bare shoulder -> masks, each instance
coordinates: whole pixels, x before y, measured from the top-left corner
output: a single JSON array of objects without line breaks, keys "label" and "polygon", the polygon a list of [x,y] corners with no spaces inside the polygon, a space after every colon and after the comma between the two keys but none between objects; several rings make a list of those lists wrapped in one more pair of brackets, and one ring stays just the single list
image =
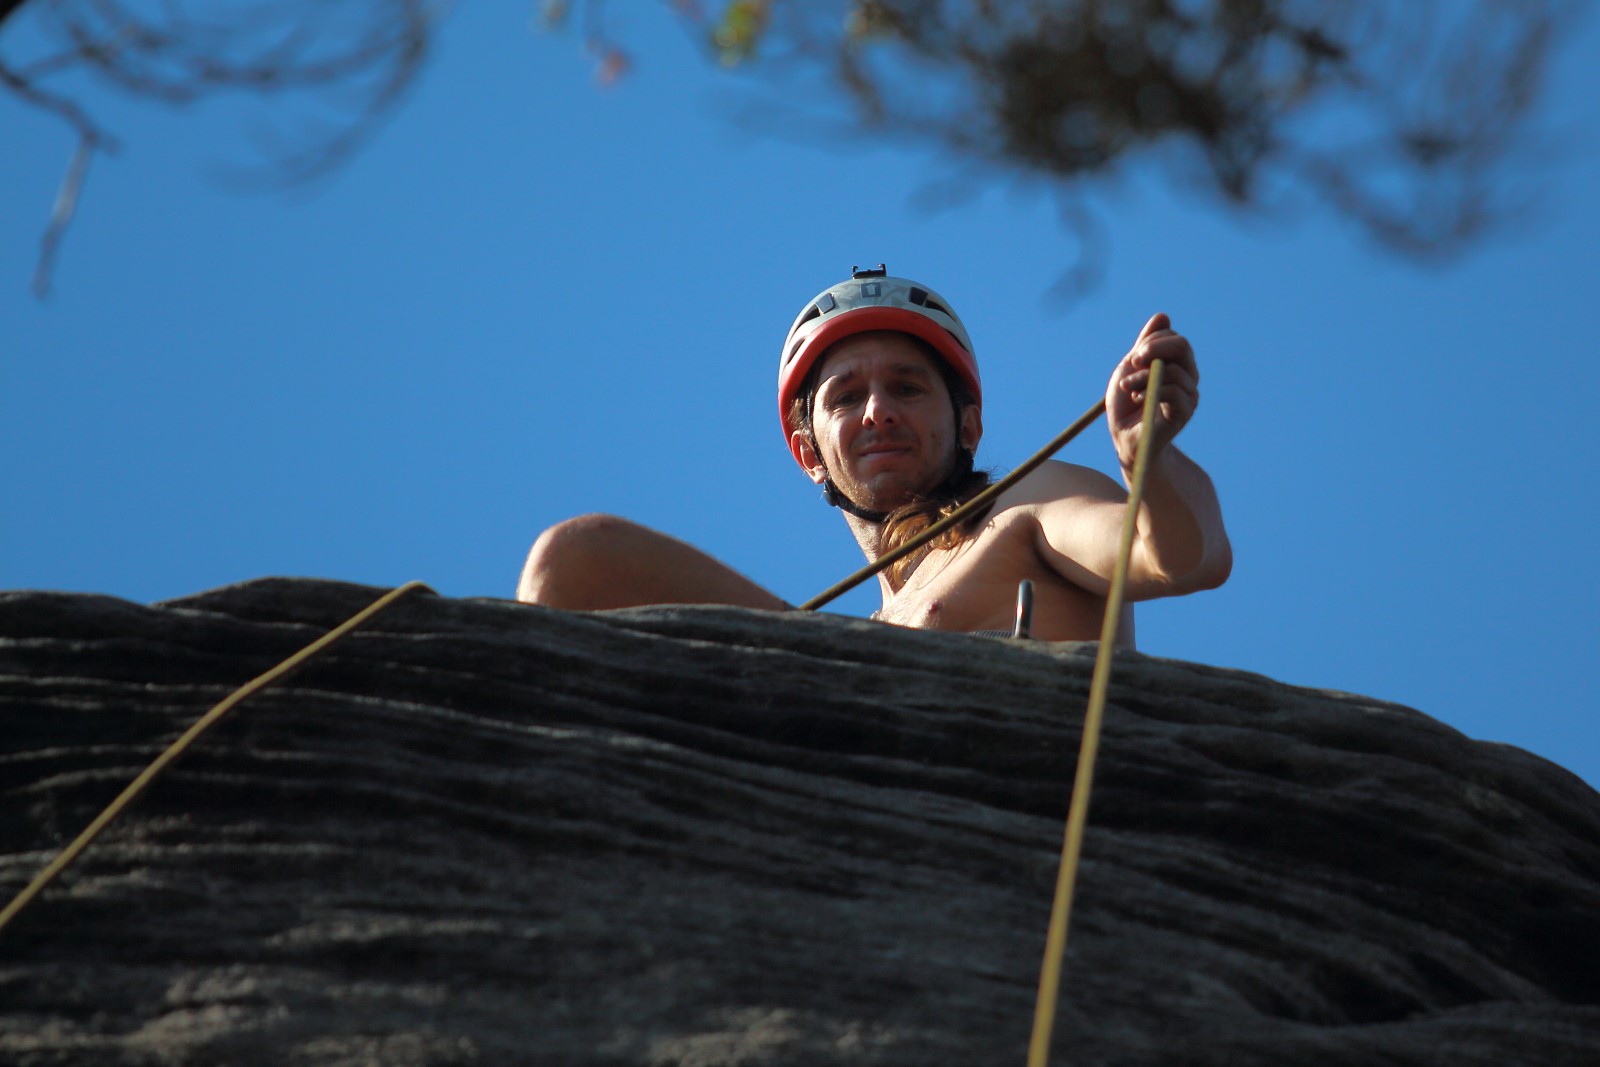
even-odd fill
[{"label": "bare shoulder", "polygon": [[1046,505],[1074,499],[1086,499],[1096,501],[1121,501],[1126,497],[1124,488],[1102,472],[1084,466],[1056,461],[1047,461],[1005,492],[996,503],[996,513],[1012,509],[1031,511]]}]

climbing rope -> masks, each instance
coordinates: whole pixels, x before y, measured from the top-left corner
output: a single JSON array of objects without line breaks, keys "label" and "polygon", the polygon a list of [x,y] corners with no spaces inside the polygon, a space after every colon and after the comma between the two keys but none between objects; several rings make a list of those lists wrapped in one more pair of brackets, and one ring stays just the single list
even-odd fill
[{"label": "climbing rope", "polygon": [[1058,998],[1073,895],[1087,816],[1117,630],[1121,612],[1136,525],[1148,464],[1163,367],[1162,360],[1152,361],[1141,424],[1141,434],[1129,488],[1118,553],[1108,595],[1085,718],[1036,1003],[1027,1067],[1046,1067]]},{"label": "climbing rope", "polygon": [[[1141,503],[1163,370],[1163,360],[1152,361],[1141,420],[1141,435],[1131,476],[1118,553],[1112,575],[1091,684],[1043,962],[1027,1063],[1028,1067],[1046,1067],[1053,1028],[1075,884],[1085,828],[1117,630],[1120,620],[1138,512]],[[1102,399],[1011,473],[902,546],[867,565],[800,606],[800,610],[816,610],[932,541],[935,537],[979,511],[1070,442],[1106,410]]]},{"label": "climbing rope", "polygon": [[110,805],[0,912],[0,932],[91,844],[99,834],[145,791],[153,781],[203,734],[239,703],[271,684],[283,679],[343,638],[413,591],[434,591],[421,581],[413,581],[389,591],[358,613],[279,664],[236,689],[198,720],[139,774]]},{"label": "climbing rope", "polygon": [[[1112,662],[1137,517],[1146,476],[1163,365],[1156,359],[1151,367],[1142,419],[1142,429],[1092,679],[1037,998],[1027,1067],[1046,1067],[1052,1033],[1073,897]],[[274,667],[236,689],[204,715],[164,751],[0,912],[0,933],[171,765],[202,735],[239,703],[275,682],[280,681],[411,592],[432,589],[415,580],[389,591],[352,617]],[[990,503],[1072,440],[1105,411],[1103,399],[1014,471],[895,551],[885,555],[799,607],[813,611],[870,578]]]}]

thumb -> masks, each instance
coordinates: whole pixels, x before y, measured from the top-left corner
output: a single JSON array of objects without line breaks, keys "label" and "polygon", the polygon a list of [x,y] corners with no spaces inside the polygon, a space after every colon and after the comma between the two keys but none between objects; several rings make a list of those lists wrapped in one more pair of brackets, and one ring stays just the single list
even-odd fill
[{"label": "thumb", "polygon": [[1136,340],[1135,345],[1142,341],[1155,332],[1170,329],[1171,325],[1170,317],[1165,313],[1156,313],[1146,323]]}]

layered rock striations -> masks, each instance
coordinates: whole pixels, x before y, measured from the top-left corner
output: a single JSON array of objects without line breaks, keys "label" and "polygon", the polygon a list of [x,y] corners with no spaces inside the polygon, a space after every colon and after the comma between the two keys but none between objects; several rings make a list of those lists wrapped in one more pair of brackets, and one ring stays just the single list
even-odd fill
[{"label": "layered rock striations", "polygon": [[[0,937],[0,1062],[22,1064],[539,1064],[543,1065],[1020,1064],[1024,1056],[1093,650],[905,630],[856,620],[711,608],[666,608],[587,615],[420,595],[402,602],[288,681],[238,708]],[[1289,687],[1255,675],[1131,654],[1119,657],[1101,750],[1052,1062],[1077,1065],[1600,1064],[1600,795],[1559,767],[1513,748],[1473,741],[1417,711],[1356,696]],[[0,890],[9,898],[160,750],[220,697],[352,614],[380,591],[329,582],[264,580],[150,607],[82,594],[0,593]]]}]

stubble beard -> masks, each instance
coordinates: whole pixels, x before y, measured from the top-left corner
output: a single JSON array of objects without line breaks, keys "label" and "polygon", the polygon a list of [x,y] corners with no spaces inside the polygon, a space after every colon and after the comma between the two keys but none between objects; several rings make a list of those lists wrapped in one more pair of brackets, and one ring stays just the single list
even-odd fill
[{"label": "stubble beard", "polygon": [[873,485],[872,481],[851,481],[847,486],[835,478],[835,484],[840,492],[862,509],[887,514],[927,496],[948,480],[954,471],[957,461],[957,450],[951,446],[933,475],[908,486],[898,472],[887,472],[892,475],[881,488]]}]

